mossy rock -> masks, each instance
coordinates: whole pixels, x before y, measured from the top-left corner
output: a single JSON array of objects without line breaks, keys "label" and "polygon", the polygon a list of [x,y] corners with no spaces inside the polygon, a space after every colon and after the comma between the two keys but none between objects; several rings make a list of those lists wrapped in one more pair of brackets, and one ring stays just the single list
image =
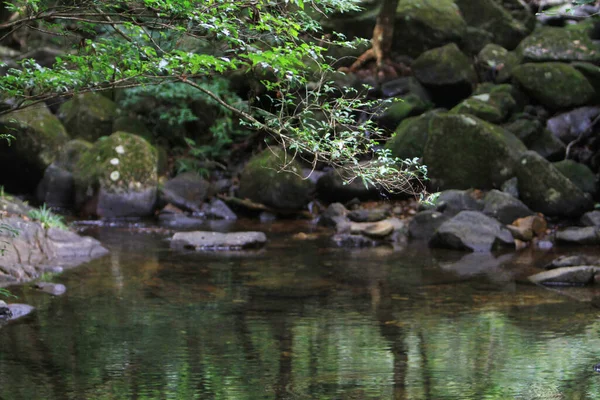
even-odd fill
[{"label": "mossy rock", "polygon": [[589,35],[583,31],[568,30],[563,28],[555,27],[541,27],[536,30],[519,44],[517,51],[524,62],[549,62],[553,61],[566,62],[581,61],[585,62],[600,63],[600,46],[590,39]]},{"label": "mossy rock", "polygon": [[122,116],[115,119],[113,123],[112,131],[114,132],[121,131],[126,132],[140,136],[147,140],[147,141],[152,142],[153,138],[152,133],[146,126],[143,121],[137,118],[129,116]]},{"label": "mossy rock", "polygon": [[151,214],[156,200],[157,182],[157,152],[153,146],[141,137],[125,132],[120,131],[96,141],[91,149],[82,155],[78,162],[74,174],[76,189],[76,205],[83,208],[86,203],[91,204],[93,209],[87,211],[94,215],[107,218],[135,216],[142,216]]},{"label": "mossy rock", "polygon": [[584,75],[572,66],[561,63],[528,63],[516,67],[513,71],[513,76],[517,83],[523,88],[525,92],[544,106],[554,110],[579,106],[588,103],[594,98],[595,94],[594,89]]},{"label": "mossy rock", "polygon": [[58,115],[63,122],[67,130],[72,137],[79,138],[93,142],[100,137],[110,135],[113,131],[113,125],[114,121],[117,116],[117,105],[113,101],[102,95],[93,93],[83,93],[75,96],[70,100],[61,105]]},{"label": "mossy rock", "polygon": [[450,114],[471,114],[486,121],[493,123],[500,123],[506,120],[509,115],[516,109],[516,102],[509,93],[501,92],[494,93],[485,93],[473,96],[463,101],[449,111]]},{"label": "mossy rock", "polygon": [[518,179],[518,187],[521,200],[534,211],[543,213],[548,216],[571,217],[577,217],[593,208],[592,198],[566,177],[552,164],[534,151],[528,151],[522,154],[514,173]]},{"label": "mossy rock", "polygon": [[500,187],[503,182],[512,176],[515,162],[522,153],[527,150],[524,144],[510,132],[471,115],[446,113],[436,115],[431,121],[428,138],[424,151],[423,163],[428,166],[428,174],[435,190],[479,188],[486,189]]},{"label": "mossy rock", "polygon": [[55,164],[59,167],[71,172],[74,171],[81,156],[91,149],[93,146],[93,144],[87,141],[79,139],[71,140],[65,144],[55,160]]},{"label": "mossy rock", "polygon": [[283,150],[279,148],[272,148],[263,151],[252,158],[246,165],[240,177],[239,196],[277,209],[287,210],[303,209],[310,199],[314,186],[309,180],[301,178],[302,170],[301,165]]},{"label": "mossy rock", "polygon": [[525,144],[528,145],[539,133],[543,128],[542,124],[539,120],[530,118],[517,118],[504,125],[503,124],[503,128],[512,133],[518,138]]},{"label": "mossy rock", "polygon": [[556,137],[547,129],[542,129],[536,134],[529,138],[526,144],[529,149],[536,152],[543,157],[551,161],[555,161],[564,157],[566,148],[565,144]]},{"label": "mossy rock", "polygon": [[508,49],[514,49],[519,43],[531,31],[522,22],[516,19],[496,1],[492,0],[455,0],[458,6],[467,23],[472,26],[482,28],[493,34],[494,38],[494,43],[498,44]]},{"label": "mossy rock", "polygon": [[570,64],[585,76],[592,86],[596,94],[593,103],[600,104],[600,67],[590,63],[580,62],[574,62]]},{"label": "mossy rock", "polygon": [[[450,42],[460,43],[466,35],[467,25],[453,0],[404,0],[399,2],[397,7],[394,31],[393,51],[415,57],[427,50],[438,47]],[[366,37],[371,37],[370,33]]]},{"label": "mossy rock", "polygon": [[512,72],[513,68],[520,64],[520,60],[517,54],[506,49],[496,44],[488,44],[477,54],[478,66],[482,79],[492,81],[498,83],[504,83],[509,82],[512,76]]},{"label": "mossy rock", "polygon": [[471,55],[476,55],[484,48],[489,45],[493,43],[494,35],[486,30],[477,27],[469,26],[467,28],[467,33],[461,44],[461,48],[466,54]]},{"label": "mossy rock", "polygon": [[402,159],[406,159],[421,158],[428,138],[429,126],[432,118],[439,112],[435,110],[416,117],[411,117],[403,120],[387,143],[385,147],[391,150],[393,156]]},{"label": "mossy rock", "polygon": [[558,162],[553,163],[554,167],[558,169],[561,173],[569,179],[584,192],[594,196],[597,191],[597,184],[595,175],[589,167],[573,160],[563,160]]},{"label": "mossy rock", "polygon": [[379,126],[389,129],[394,129],[406,118],[421,114],[434,107],[434,105],[429,101],[424,100],[416,94],[412,93],[408,93],[395,101],[386,109],[378,120]]}]

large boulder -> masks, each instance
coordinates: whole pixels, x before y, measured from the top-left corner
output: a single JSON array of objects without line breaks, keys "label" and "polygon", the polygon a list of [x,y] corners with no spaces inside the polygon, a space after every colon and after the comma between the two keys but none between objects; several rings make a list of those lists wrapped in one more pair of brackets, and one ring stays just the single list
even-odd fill
[{"label": "large boulder", "polygon": [[527,150],[523,143],[511,133],[497,126],[470,115],[456,114],[439,114],[431,121],[429,137],[424,150],[423,163],[428,166],[428,174],[434,187],[439,190],[452,189],[466,189],[470,188],[489,189],[500,187],[502,183],[513,175],[514,161],[518,159],[521,153]]},{"label": "large boulder", "polygon": [[472,93],[473,87],[477,81],[477,75],[472,62],[470,58],[463,54],[455,43],[450,43],[444,46],[429,50],[421,54],[413,63],[411,67],[414,75],[424,86],[428,88],[432,96],[433,101],[440,106],[449,107],[454,105],[459,101],[467,97]]},{"label": "large boulder", "polygon": [[596,106],[585,106],[556,115],[546,121],[546,127],[552,134],[564,143],[567,144],[579,138],[588,132],[594,121],[600,114],[600,107]]},{"label": "large boulder", "polygon": [[583,105],[591,101],[595,95],[594,89],[585,76],[572,66],[566,64],[553,62],[546,63],[529,63],[520,65],[513,70],[513,77],[524,90],[533,98],[546,107],[554,110],[561,109]]},{"label": "large boulder", "polygon": [[247,198],[253,201],[278,209],[303,209],[310,200],[314,186],[309,180],[302,177],[302,168],[298,161],[293,159],[291,155],[287,155],[284,150],[277,148],[269,148],[252,158],[246,165],[241,175],[238,195],[242,198]]},{"label": "large boulder", "polygon": [[498,220],[504,224],[510,224],[517,219],[535,214],[528,207],[519,200],[507,193],[496,190],[490,190],[485,196],[483,200],[484,204],[483,213]]},{"label": "large boulder", "polygon": [[395,131],[391,138],[386,144],[386,148],[390,149],[393,156],[402,159],[422,158],[424,149],[428,139],[429,125],[433,117],[436,115],[437,111],[432,111],[416,117],[411,117],[402,121]]},{"label": "large boulder", "polygon": [[110,135],[113,131],[113,123],[117,116],[117,105],[110,99],[100,94],[94,93],[84,93],[76,95],[71,99],[61,105],[58,114],[70,135],[75,138],[80,138],[92,142],[103,136]]},{"label": "large boulder", "polygon": [[588,166],[569,159],[560,161],[553,164],[561,173],[569,179],[585,193],[589,193],[591,196],[595,196],[597,189],[596,176]]},{"label": "large boulder", "polygon": [[74,202],[74,183],[73,172],[81,155],[91,148],[92,144],[83,140],[76,139],[67,142],[59,153],[55,161],[46,168],[44,175],[37,187],[36,192],[36,198],[41,203],[45,203],[49,206],[55,208],[67,208],[72,206]]},{"label": "large boulder", "polygon": [[462,211],[454,217],[440,225],[431,239],[429,244],[433,247],[438,247],[472,251],[473,252],[488,252],[496,249],[501,246],[514,246],[514,241],[511,234],[500,222],[477,211]]},{"label": "large boulder", "polygon": [[485,93],[472,96],[466,99],[450,110],[450,113],[463,114],[470,114],[489,122],[497,124],[505,121],[511,113],[515,110],[517,105],[511,94],[504,92],[494,92],[490,93]]},{"label": "large boulder", "polygon": [[184,172],[167,181],[161,189],[160,196],[163,202],[172,204],[182,209],[193,212],[201,212],[201,207],[210,194],[210,183],[196,173],[192,172]]},{"label": "large boulder", "polygon": [[570,30],[557,27],[540,27],[520,43],[517,49],[517,53],[521,56],[524,62],[543,62],[556,61],[565,62],[582,61],[594,63],[600,62],[600,45],[591,40],[587,32]]},{"label": "large boulder", "polygon": [[525,36],[529,33],[529,29],[520,21],[516,19],[496,1],[492,0],[455,0],[462,14],[469,25],[484,29],[493,34],[493,42],[502,46],[508,49],[514,49]]},{"label": "large boulder", "polygon": [[45,170],[55,159],[63,145],[68,141],[69,137],[60,121],[50,111],[43,103],[22,109],[0,117],[0,134],[8,134],[14,136],[15,140],[11,141],[10,145],[4,140],[0,140],[0,175],[2,183],[7,190],[14,193],[33,192]]},{"label": "large boulder", "polygon": [[523,202],[534,211],[541,212],[548,216],[577,217],[593,208],[592,197],[585,193],[548,161],[535,152],[527,151],[521,155],[515,171],[518,181],[520,197]]},{"label": "large boulder", "polygon": [[477,65],[481,80],[488,81],[493,81],[497,83],[506,83],[511,79],[513,68],[519,65],[520,61],[518,56],[514,53],[496,44],[488,44],[477,54]]},{"label": "large boulder", "polygon": [[135,217],[147,216],[153,213],[156,201],[158,181],[157,176],[157,153],[153,146],[141,137],[124,132],[116,132],[110,136],[98,140],[91,149],[83,154],[78,162],[74,176],[76,188],[76,206],[80,207],[84,213],[104,218]]}]

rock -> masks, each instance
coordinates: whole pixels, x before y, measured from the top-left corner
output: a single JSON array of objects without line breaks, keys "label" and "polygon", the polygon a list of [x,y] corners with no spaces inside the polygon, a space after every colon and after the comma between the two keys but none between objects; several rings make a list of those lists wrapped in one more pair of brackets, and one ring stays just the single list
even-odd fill
[{"label": "rock", "polygon": [[47,229],[45,234],[46,244],[44,250],[49,260],[64,260],[76,258],[96,258],[108,254],[108,250],[103,247],[98,240],[91,237],[81,236],[74,232],[58,228],[51,227]]},{"label": "rock", "polygon": [[552,62],[546,63],[529,63],[520,65],[513,70],[513,78],[522,86],[526,93],[546,107],[554,110],[580,106],[589,102],[594,98],[595,94],[594,89],[584,75],[573,67],[567,64]]},{"label": "rock", "polygon": [[586,285],[592,283],[595,275],[600,269],[600,268],[592,266],[578,266],[576,267],[562,267],[538,273],[529,277],[530,281],[537,284],[548,285]]},{"label": "rock", "polygon": [[46,168],[53,162],[63,146],[70,139],[59,120],[49,110],[43,103],[13,112],[0,117],[0,134],[8,134],[17,138],[9,144],[4,140],[0,140],[0,180],[7,191],[17,193],[33,193]]},{"label": "rock", "polygon": [[461,44],[461,48],[465,54],[470,55],[475,55],[479,53],[485,46],[492,44],[494,38],[493,34],[484,29],[472,26],[467,26],[467,33]]},{"label": "rock", "polygon": [[498,44],[508,49],[514,49],[519,43],[530,31],[522,22],[516,19],[496,1],[492,0],[456,0],[456,3],[459,7],[467,23],[473,26],[482,28],[493,34],[493,42]]},{"label": "rock", "polygon": [[490,190],[483,199],[484,204],[483,213],[499,221],[504,224],[509,224],[519,218],[535,214],[528,207],[519,200],[508,194],[497,190]]},{"label": "rock", "polygon": [[245,167],[240,177],[239,196],[276,209],[288,209],[295,210],[304,208],[310,200],[314,188],[312,183],[299,176],[302,169],[298,161],[294,160],[292,155],[288,155],[281,148],[270,148],[251,158]]},{"label": "rock", "polygon": [[169,180],[165,183],[160,191],[160,196],[163,202],[172,204],[184,210],[192,212],[201,212],[201,207],[210,194],[210,183],[199,175],[193,172],[184,172]]},{"label": "rock", "polygon": [[[394,37],[392,50],[399,54],[406,54],[414,58],[427,50],[453,42],[458,44],[465,37],[467,25],[453,0],[404,0],[399,2],[396,12],[394,28]],[[362,37],[371,37],[372,30],[367,35]]]},{"label": "rock", "polygon": [[25,304],[14,303],[8,305],[8,307],[13,316],[9,319],[11,320],[15,320],[23,317],[28,315],[36,309],[33,306]]},{"label": "rock", "polygon": [[229,220],[237,220],[237,215],[229,208],[225,202],[219,199],[213,199],[210,203],[206,211],[206,216],[213,218]]},{"label": "rock", "polygon": [[578,217],[593,208],[593,202],[590,196],[584,193],[549,162],[536,153],[528,150],[520,158],[515,172],[518,179],[520,199],[531,209],[549,216]]},{"label": "rock", "polygon": [[237,250],[263,247],[267,241],[266,235],[262,232],[240,232],[226,233],[198,231],[191,232],[178,232],[173,235],[171,242],[171,248],[178,249],[209,250]]},{"label": "rock", "polygon": [[337,234],[332,237],[333,242],[340,247],[374,247],[383,244],[383,242],[369,238],[365,236],[358,234]]},{"label": "rock", "polygon": [[582,31],[569,30],[558,27],[540,27],[522,41],[517,48],[517,52],[524,62],[569,62],[580,61],[594,63],[600,63],[600,46],[596,43],[594,43],[587,33]]},{"label": "rock", "polygon": [[559,139],[552,135],[552,133],[546,129],[541,129],[538,133],[529,138],[527,146],[530,150],[534,151],[544,158],[551,160],[555,160],[564,158],[566,147]]},{"label": "rock", "polygon": [[319,218],[319,224],[325,226],[333,227],[337,226],[340,220],[347,220],[346,216],[349,212],[343,204],[339,203],[331,203],[328,207],[321,215]]},{"label": "rock", "polygon": [[600,227],[600,212],[599,210],[596,210],[585,213],[580,219],[581,224],[585,226],[595,226]]},{"label": "rock", "polygon": [[64,286],[66,285],[47,282],[37,282],[35,285],[36,289],[38,289],[43,292],[46,293],[50,294],[54,296],[58,296],[63,295],[66,291],[66,287]]},{"label": "rock", "polygon": [[503,192],[508,194],[515,198],[519,199],[518,180],[516,177],[514,177],[507,180],[502,184],[501,189]]},{"label": "rock", "polygon": [[433,247],[438,247],[472,251],[473,252],[489,252],[501,246],[514,246],[514,242],[511,233],[496,220],[491,218],[480,212],[474,211],[462,211],[451,219],[445,222],[439,227],[429,243]]},{"label": "rock", "polygon": [[492,81],[498,83],[504,83],[509,82],[512,76],[512,71],[520,62],[519,57],[514,53],[496,44],[488,44],[477,54],[477,66],[479,71],[480,79],[484,81]]},{"label": "rock", "polygon": [[441,190],[450,189],[467,189],[473,187],[481,189],[488,189],[499,187],[507,179],[514,175],[515,161],[526,148],[522,142],[511,133],[499,127],[472,116],[460,114],[439,114],[432,119],[430,127],[429,137],[424,150],[423,162],[428,168],[428,175],[433,186]]},{"label": "rock", "polygon": [[585,193],[589,193],[591,196],[595,196],[597,189],[596,175],[585,165],[572,160],[565,160],[553,163],[554,167],[557,169],[580,189]]},{"label": "rock", "polygon": [[484,205],[480,198],[480,192],[475,190],[470,189],[468,190],[446,190],[440,193],[437,198],[435,204],[436,210],[443,213],[447,216],[453,216],[462,211],[470,210],[473,211],[481,211]]},{"label": "rock", "polygon": [[379,199],[387,194],[382,189],[370,184],[365,184],[362,180],[358,179],[350,180],[351,177],[344,173],[334,169],[329,171],[318,180],[316,188],[318,199],[330,203],[340,202],[345,203],[355,199],[362,201]]},{"label": "rock", "polygon": [[158,216],[158,224],[162,227],[179,230],[186,229],[200,229],[206,225],[206,219],[199,217],[191,216],[181,213],[165,213],[161,212]]},{"label": "rock", "polygon": [[556,241],[560,243],[567,244],[590,245],[595,245],[600,244],[600,228],[595,226],[590,226],[586,227],[570,227],[560,231],[556,232]]},{"label": "rock", "polygon": [[390,140],[387,141],[385,147],[391,150],[392,156],[402,159],[409,159],[420,158],[423,156],[424,148],[429,136],[429,126],[432,119],[439,111],[431,111],[419,116],[404,119],[396,129]]},{"label": "rock", "polygon": [[374,238],[379,239],[384,238],[391,234],[394,230],[394,225],[387,220],[384,220],[376,222],[368,223],[370,222],[356,223],[358,222],[351,223],[350,230],[350,234],[362,234]]},{"label": "rock", "polygon": [[113,123],[117,115],[117,105],[111,100],[104,96],[94,93],[84,93],[76,95],[70,100],[62,104],[59,110],[58,115],[67,130],[71,136],[93,142],[103,136],[107,136],[113,134]]},{"label": "rock", "polygon": [[[385,129],[394,130],[404,119],[421,114],[434,107],[427,90],[413,77],[401,77],[387,82],[382,85],[382,91],[385,97],[394,97],[383,103],[375,118],[379,126]],[[386,91],[388,94],[395,93],[390,96],[386,96]]]},{"label": "rock", "polygon": [[420,240],[425,240],[429,241],[441,224],[448,220],[450,217],[434,210],[425,210],[414,215],[409,224],[409,237]]},{"label": "rock", "polygon": [[583,107],[559,114],[547,120],[546,127],[552,134],[566,144],[571,142],[578,138],[590,129],[591,124],[600,114],[600,107],[596,106],[591,106],[587,107]]},{"label": "rock", "polygon": [[76,206],[83,209],[89,214],[104,218],[139,217],[151,215],[154,211],[156,202],[158,182],[157,169],[157,153],[153,146],[141,137],[124,132],[116,132],[110,136],[97,141],[90,150],[83,154],[78,162],[74,175],[76,191]]},{"label": "rock", "polygon": [[413,73],[419,82],[429,89],[430,93],[435,104],[444,107],[449,107],[453,106],[461,100],[467,97],[472,93],[473,87],[477,81],[477,75],[471,61],[467,56],[463,54],[455,43],[451,43],[444,46],[429,50],[421,54],[413,63],[411,67]]},{"label": "rock", "polygon": [[530,143],[533,142],[543,129],[542,123],[537,119],[528,117],[529,116],[524,116],[513,120],[501,126],[512,133],[518,138],[526,145],[529,146]]},{"label": "rock", "polygon": [[470,114],[488,122],[497,124],[505,121],[508,117],[516,108],[516,102],[509,93],[499,92],[475,95],[464,100],[449,111],[449,114]]},{"label": "rock", "polygon": [[9,320],[12,316],[12,312],[8,306],[4,301],[0,300],[0,322]]},{"label": "rock", "polygon": [[565,267],[569,267],[587,265],[595,265],[599,260],[592,260],[588,257],[581,255],[574,255],[568,256],[560,256],[544,266],[546,270],[553,269]]},{"label": "rock", "polygon": [[600,101],[600,67],[589,63],[581,62],[575,62],[571,64],[571,65],[584,75],[588,80],[594,89],[596,94],[596,95],[593,101],[594,104],[598,104]]},{"label": "rock", "polygon": [[348,213],[348,217],[351,221],[356,222],[375,222],[383,220],[387,217],[389,213],[389,209],[383,208],[379,208],[377,209],[362,209],[354,210]]}]

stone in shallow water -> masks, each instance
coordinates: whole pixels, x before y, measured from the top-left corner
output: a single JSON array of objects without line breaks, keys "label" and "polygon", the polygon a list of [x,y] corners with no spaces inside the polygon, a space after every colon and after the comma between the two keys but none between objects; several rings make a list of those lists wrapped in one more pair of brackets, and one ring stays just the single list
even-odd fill
[{"label": "stone in shallow water", "polygon": [[556,238],[557,242],[570,244],[591,245],[600,244],[600,228],[596,226],[590,226],[586,227],[570,227],[556,233]]},{"label": "stone in shallow water", "polygon": [[35,309],[33,306],[26,304],[15,303],[13,304],[9,304],[8,307],[11,313],[12,313],[12,318],[11,316],[10,320],[14,320],[25,316],[29,314]]},{"label": "stone in shallow water", "polygon": [[48,282],[39,282],[35,284],[36,288],[45,293],[47,293],[55,296],[59,296],[65,293],[66,289],[65,285],[61,284],[54,283]]},{"label": "stone in shallow water", "polygon": [[262,232],[239,232],[227,233],[200,231],[192,232],[178,232],[174,234],[171,243],[171,247],[177,249],[214,250],[234,250],[252,248],[259,248],[265,245],[267,240],[266,235]]},{"label": "stone in shallow water", "polygon": [[562,267],[538,273],[529,277],[529,280],[534,283],[548,285],[586,285],[592,283],[594,279],[594,275],[600,271],[600,267],[590,266],[579,266],[575,267]]}]

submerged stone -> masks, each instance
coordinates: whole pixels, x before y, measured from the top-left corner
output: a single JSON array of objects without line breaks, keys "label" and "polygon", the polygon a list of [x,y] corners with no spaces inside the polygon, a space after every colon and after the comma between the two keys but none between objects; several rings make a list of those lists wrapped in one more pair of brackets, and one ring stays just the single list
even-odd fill
[{"label": "submerged stone", "polygon": [[239,232],[227,233],[200,231],[194,231],[192,232],[179,232],[175,233],[171,240],[171,247],[175,249],[212,250],[237,250],[253,248],[259,248],[265,245],[267,241],[266,235],[262,232]]}]

